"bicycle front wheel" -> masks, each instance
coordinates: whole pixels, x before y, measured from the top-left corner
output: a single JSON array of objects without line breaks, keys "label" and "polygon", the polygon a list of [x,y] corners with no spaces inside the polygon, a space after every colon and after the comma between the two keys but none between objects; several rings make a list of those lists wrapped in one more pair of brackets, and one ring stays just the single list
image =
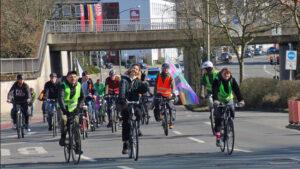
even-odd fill
[{"label": "bicycle front wheel", "polygon": [[[24,138],[25,133],[24,128],[25,130],[25,118],[21,112],[20,115],[21,123],[20,121],[21,127],[21,137]],[[27,127],[28,127],[28,126],[27,125]]]},{"label": "bicycle front wheel", "polygon": [[56,137],[57,135],[57,114],[55,111],[52,118],[52,123],[53,137]]},{"label": "bicycle front wheel", "polygon": [[226,142],[227,146],[226,144],[227,148],[227,154],[230,155],[231,155],[234,149],[235,134],[234,133],[234,124],[231,118],[229,118],[227,124],[227,140]]},{"label": "bicycle front wheel", "polygon": [[68,164],[69,163],[71,154],[71,148],[72,142],[71,144],[72,141],[70,137],[70,132],[68,132],[68,138],[66,140],[69,142],[65,143],[64,150],[64,154],[65,160]]},{"label": "bicycle front wheel", "polygon": [[168,136],[168,116],[166,110],[164,112],[164,118],[162,123],[163,123],[164,134],[167,136]]},{"label": "bicycle front wheel", "polygon": [[71,151],[72,149],[72,157],[74,164],[78,164],[80,160],[81,154],[81,142],[79,128],[78,128],[75,126],[73,126],[72,133],[72,144],[73,142],[72,146]]},{"label": "bicycle front wheel", "polygon": [[213,108],[210,108],[210,118],[209,116],[210,119],[211,127],[213,135],[215,135],[215,124],[214,115],[213,110],[214,112]]},{"label": "bicycle front wheel", "polygon": [[226,130],[224,127],[224,122],[222,122],[221,130],[220,131],[221,135],[220,146],[221,152],[224,152],[225,151],[226,135],[225,136],[226,132],[225,130]]},{"label": "bicycle front wheel", "polygon": [[138,160],[139,150],[139,143],[138,132],[137,125],[138,127],[137,121],[135,121],[130,124],[132,124],[131,127],[131,137],[129,143],[130,144],[129,147],[129,158],[133,158],[136,162]]},{"label": "bicycle front wheel", "polygon": [[17,134],[18,138],[19,138],[23,137],[21,135],[21,127],[22,123],[21,119],[20,115],[21,116],[19,112],[17,114],[17,123],[16,121]]}]

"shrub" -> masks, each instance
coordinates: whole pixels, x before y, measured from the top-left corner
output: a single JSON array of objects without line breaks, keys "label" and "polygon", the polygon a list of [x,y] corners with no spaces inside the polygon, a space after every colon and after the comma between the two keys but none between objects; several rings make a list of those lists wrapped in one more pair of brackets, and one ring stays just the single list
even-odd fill
[{"label": "shrub", "polygon": [[251,78],[244,80],[241,85],[241,91],[243,96],[246,103],[246,107],[249,108],[265,108],[270,109],[287,108],[287,101],[292,98],[300,99],[300,82],[299,80],[293,81],[279,81],[274,79],[260,78]]}]

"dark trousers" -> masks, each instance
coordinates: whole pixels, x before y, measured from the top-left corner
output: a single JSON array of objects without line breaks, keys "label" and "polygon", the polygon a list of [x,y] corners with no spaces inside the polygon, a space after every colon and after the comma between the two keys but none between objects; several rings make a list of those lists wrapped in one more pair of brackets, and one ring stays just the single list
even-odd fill
[{"label": "dark trousers", "polygon": [[[159,118],[160,108],[160,104],[159,100],[155,99],[154,100],[154,111],[153,111],[155,116],[157,117],[158,116]],[[166,105],[168,110],[169,110],[169,114],[171,119],[172,119],[173,113],[174,108],[175,110],[173,102],[170,100],[169,100]]]},{"label": "dark trousers", "polygon": [[[130,134],[130,124],[129,120],[131,117],[130,118],[131,109],[129,106],[128,109],[123,109],[121,113],[122,115],[122,122],[123,120],[122,127],[122,141],[124,141],[124,142],[129,140]],[[136,121],[137,120],[139,123],[140,121],[142,115],[141,108],[139,106],[135,106],[134,112],[136,117]],[[138,122],[138,127],[139,129],[139,124]]]},{"label": "dark trousers", "polygon": [[[23,115],[25,118],[25,122],[26,126],[28,126],[29,120],[28,107],[28,103],[18,103],[19,106],[20,104],[21,113],[23,113]],[[13,119],[13,123],[16,124],[17,118],[17,103],[16,105],[14,102],[13,107],[11,111],[11,118]]]}]

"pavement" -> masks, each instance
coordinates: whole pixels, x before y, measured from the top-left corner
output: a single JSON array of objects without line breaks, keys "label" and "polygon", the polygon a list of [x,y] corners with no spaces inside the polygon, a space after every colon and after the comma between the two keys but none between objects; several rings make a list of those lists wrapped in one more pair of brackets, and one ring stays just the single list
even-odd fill
[{"label": "pavement", "polygon": [[121,131],[113,133],[103,125],[94,132],[90,132],[88,139],[82,141],[82,144],[84,153],[79,164],[75,165],[71,163],[67,164],[64,159],[63,148],[58,145],[59,137],[53,137],[51,132],[48,131],[46,123],[36,123],[32,125],[32,131],[26,134],[24,139],[17,139],[16,131],[12,129],[1,129],[1,168],[47,169],[60,168],[78,168],[87,169],[92,168],[115,169],[149,169],[158,168],[162,169],[193,168],[215,169],[219,168],[232,169],[266,169],[270,168],[274,169],[299,168],[300,164],[300,148],[299,143],[300,131],[285,128],[288,122],[288,114],[284,113],[256,112],[236,112],[236,117],[234,121],[235,127],[235,149],[232,155],[227,155],[221,152],[219,148],[215,146],[215,138],[211,132],[208,116],[209,112],[193,112],[185,110],[182,106],[177,106],[177,118],[174,129],[169,132],[169,136],[165,136],[160,123],[154,121],[152,111],[150,111],[151,118],[149,125],[142,126],[142,131],[144,135],[140,138],[140,152],[139,160],[135,161],[127,156],[121,154],[122,143],[121,140]]}]

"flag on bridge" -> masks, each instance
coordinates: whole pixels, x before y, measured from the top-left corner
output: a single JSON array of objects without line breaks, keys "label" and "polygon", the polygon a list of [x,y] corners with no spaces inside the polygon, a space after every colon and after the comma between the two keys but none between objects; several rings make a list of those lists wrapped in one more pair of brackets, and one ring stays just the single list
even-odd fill
[{"label": "flag on bridge", "polygon": [[88,4],[88,13],[89,27],[89,31],[94,31],[94,20],[95,22],[94,13],[95,13],[94,10],[94,5],[92,4]]},{"label": "flag on bridge", "polygon": [[81,32],[85,32],[85,22],[84,9],[84,5],[82,4],[80,4],[80,9],[81,23]]},{"label": "flag on bridge", "polygon": [[102,12],[102,5],[100,4],[95,4],[95,9],[96,23],[96,31],[99,32],[101,31],[103,19]]},{"label": "flag on bridge", "polygon": [[79,75],[81,78],[82,76],[83,71],[82,67],[81,67],[79,62],[77,58],[77,64]]},{"label": "flag on bridge", "polygon": [[168,60],[167,58],[167,62],[170,66],[170,68],[169,72],[173,78],[174,80],[176,89],[179,93],[179,97],[183,105],[198,105],[199,103],[199,99],[197,95],[194,91],[190,86],[184,77],[181,71],[179,71],[169,58]]}]

